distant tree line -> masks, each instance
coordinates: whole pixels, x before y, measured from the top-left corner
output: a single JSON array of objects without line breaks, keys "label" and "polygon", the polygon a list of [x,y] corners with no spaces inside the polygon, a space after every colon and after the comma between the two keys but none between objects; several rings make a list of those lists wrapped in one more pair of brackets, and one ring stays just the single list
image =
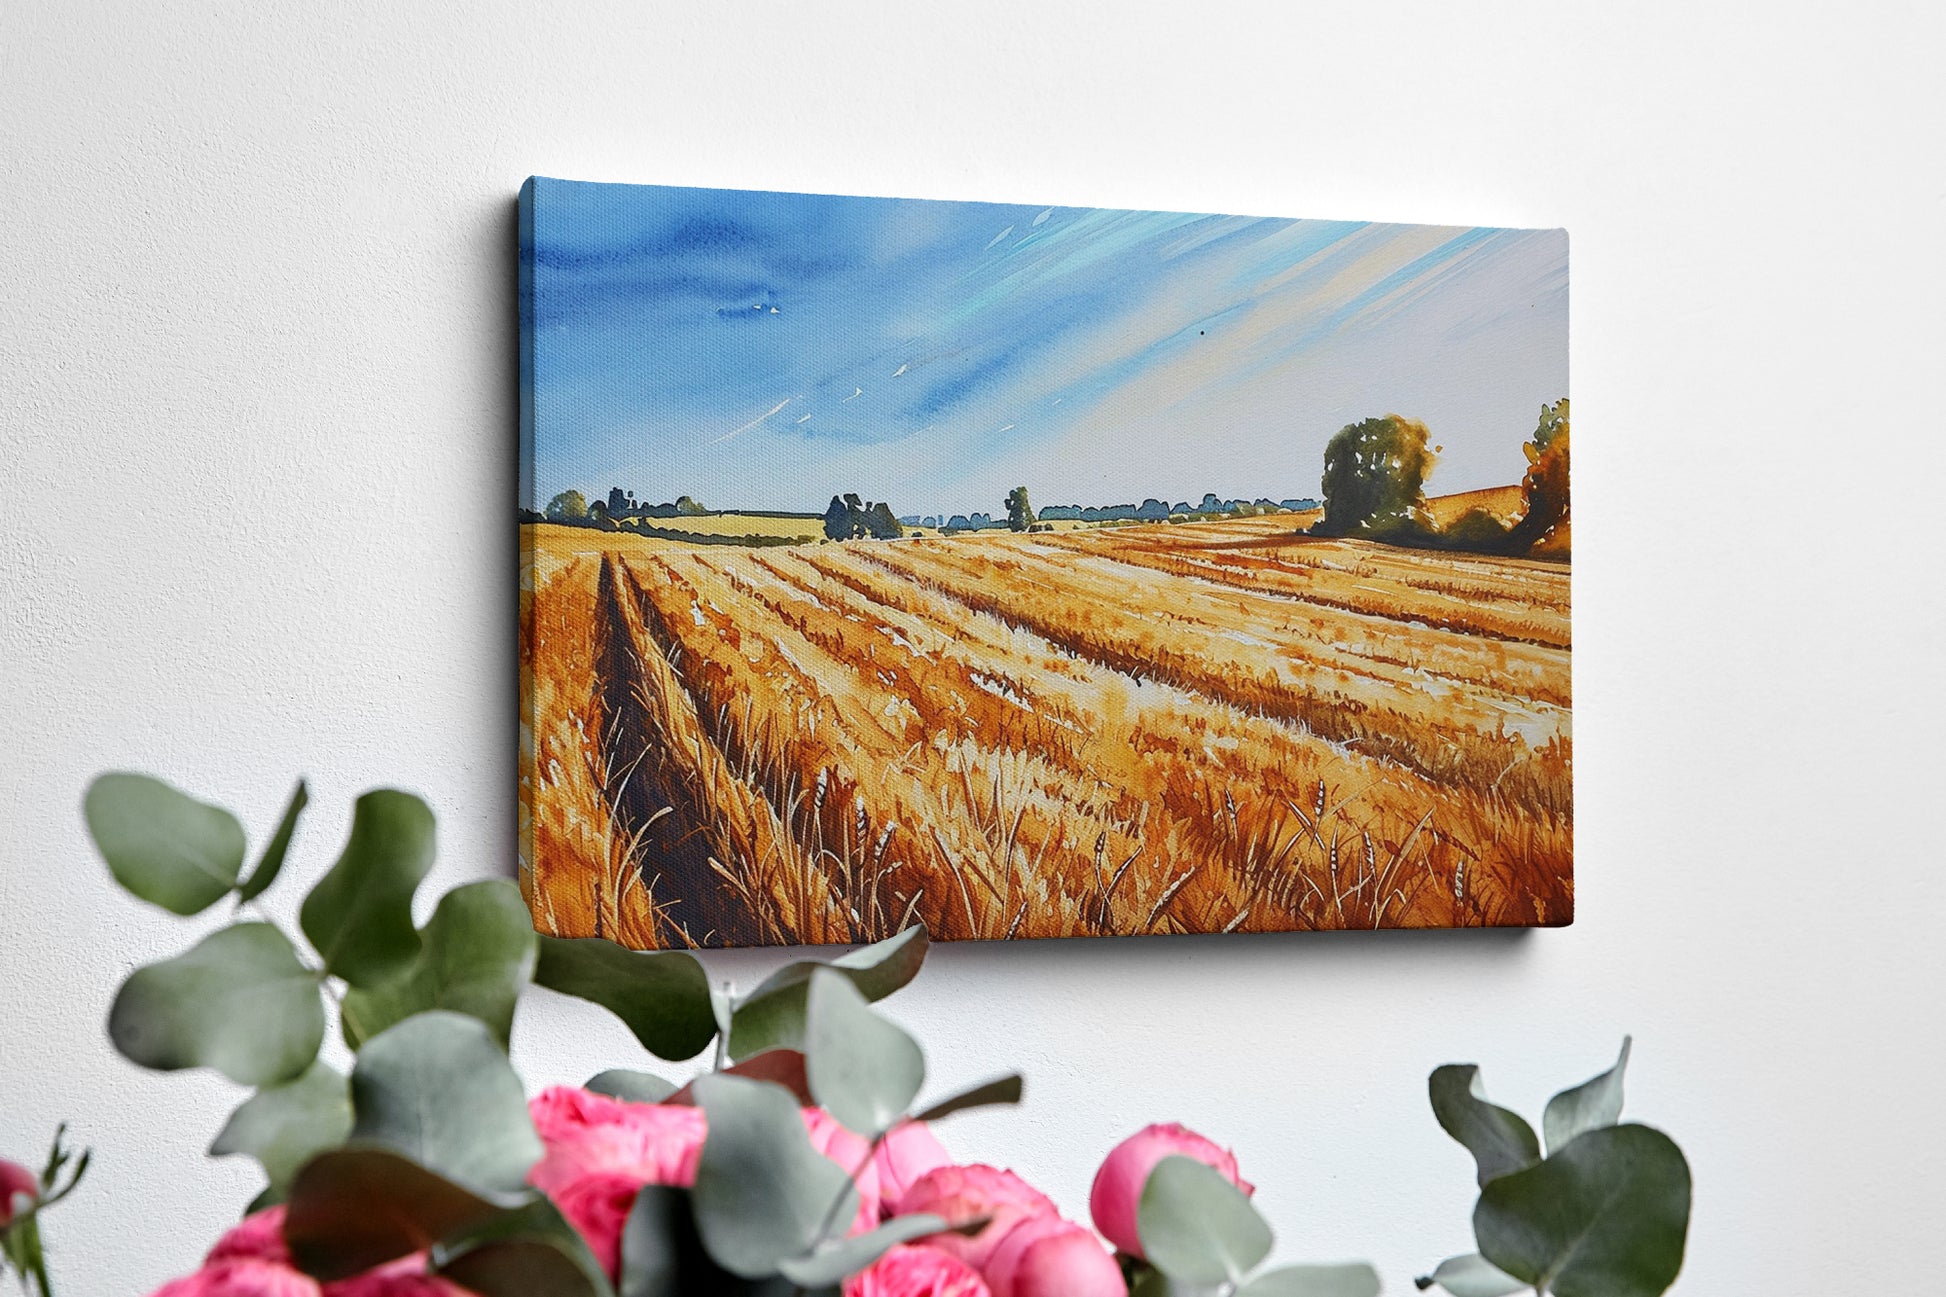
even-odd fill
[{"label": "distant tree line", "polygon": [[657,504],[638,502],[633,494],[618,487],[611,489],[606,498],[590,501],[577,489],[564,490],[553,497],[542,511],[522,510],[520,521],[525,522],[544,522],[609,530],[639,529],[645,519],[671,519],[704,516],[711,511],[687,495],[679,496],[676,501]]},{"label": "distant tree line", "polygon": [[611,489],[606,498],[590,501],[577,489],[564,490],[553,497],[542,511],[522,510],[522,521],[544,521],[568,525],[600,525],[606,522],[620,523],[641,518],[663,519],[704,516],[711,511],[685,494],[673,502],[657,504],[638,503],[633,494],[618,487]]},{"label": "distant tree line", "polygon": [[1309,528],[1309,535],[1365,538],[1414,547],[1525,556],[1569,519],[1569,400],[1564,399],[1542,408],[1534,433],[1522,447],[1529,465],[1522,483],[1520,514],[1511,520],[1478,506],[1442,525],[1428,511],[1423,485],[1438,455],[1425,423],[1392,414],[1345,426],[1327,443],[1322,483],[1324,516]]},{"label": "distant tree line", "polygon": [[[1060,504],[1028,509],[1034,519],[1025,528],[1057,521],[1104,522],[1129,522],[1184,521],[1223,516],[1253,516],[1318,509],[1320,501],[1309,498],[1225,498],[1207,492],[1200,503],[1167,501],[1151,497],[1139,504],[1125,503],[1100,506]],[[1006,527],[1015,530],[1011,491],[1004,514],[907,515],[899,519],[907,526],[935,527],[951,531]]]}]

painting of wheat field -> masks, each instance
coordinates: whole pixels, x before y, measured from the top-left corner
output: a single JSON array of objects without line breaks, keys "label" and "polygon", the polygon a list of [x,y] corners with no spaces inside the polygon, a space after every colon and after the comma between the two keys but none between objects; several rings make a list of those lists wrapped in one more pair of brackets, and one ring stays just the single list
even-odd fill
[{"label": "painting of wheat field", "polygon": [[921,922],[937,940],[1564,924],[1573,917],[1567,236],[1559,230],[1467,228],[581,183],[534,178],[520,194],[520,872],[538,930],[654,948],[865,942]]}]

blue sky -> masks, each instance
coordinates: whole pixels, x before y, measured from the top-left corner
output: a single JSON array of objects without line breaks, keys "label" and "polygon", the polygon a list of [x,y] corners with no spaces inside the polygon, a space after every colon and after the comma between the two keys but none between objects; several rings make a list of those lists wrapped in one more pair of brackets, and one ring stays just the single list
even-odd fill
[{"label": "blue sky", "polygon": [[1541,403],[1567,395],[1568,247],[1564,232],[1394,225],[537,181],[530,192],[534,274],[531,467],[523,456],[522,499],[536,507],[567,486],[600,495],[616,484],[654,502],[688,494],[710,506],[820,512],[835,492],[888,500],[900,514],[1001,511],[1007,489],[1026,484],[1036,504],[1316,495],[1324,442],[1345,423],[1391,411],[1426,421],[1443,452],[1429,487],[1440,492],[1516,482]]}]

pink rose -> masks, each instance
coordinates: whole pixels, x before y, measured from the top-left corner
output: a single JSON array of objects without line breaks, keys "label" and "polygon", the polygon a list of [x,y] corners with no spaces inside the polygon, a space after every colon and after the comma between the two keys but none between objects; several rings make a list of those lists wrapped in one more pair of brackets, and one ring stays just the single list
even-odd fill
[{"label": "pink rose", "polygon": [[[26,1210],[39,1196],[40,1186],[38,1177],[27,1168],[11,1161],[0,1159],[0,1229],[10,1224],[17,1212]],[[17,1204],[22,1196],[27,1202]]]},{"label": "pink rose", "polygon": [[636,1182],[687,1187],[693,1183],[706,1132],[705,1115],[694,1107],[630,1103],[573,1087],[555,1087],[542,1092],[530,1104],[530,1114],[547,1151],[528,1175],[529,1182],[551,1196],[574,1180],[594,1172],[614,1172],[635,1177]]},{"label": "pink rose", "polygon": [[1254,1193],[1254,1187],[1240,1178],[1235,1156],[1198,1134],[1174,1123],[1151,1125],[1119,1144],[1104,1160],[1093,1183],[1089,1204],[1096,1229],[1121,1251],[1138,1258],[1143,1256],[1137,1224],[1140,1197],[1155,1163],[1170,1155],[1186,1156],[1212,1166],[1247,1194]]},{"label": "pink rose", "polygon": [[262,1260],[244,1258],[217,1262],[192,1275],[168,1283],[154,1293],[152,1297],[320,1297],[320,1288],[314,1280],[285,1266]]},{"label": "pink rose", "polygon": [[562,1214],[586,1241],[610,1278],[619,1277],[621,1240],[626,1223],[643,1183],[631,1175],[614,1172],[595,1172],[577,1179],[552,1194],[553,1201]]},{"label": "pink rose", "polygon": [[993,1297],[1126,1297],[1127,1290],[1120,1267],[1092,1231],[1057,1217],[1041,1216],[1018,1221],[993,1250],[984,1272]]},{"label": "pink rose", "polygon": [[952,1256],[934,1247],[922,1245],[896,1245],[883,1254],[874,1264],[845,1282],[842,1297],[990,1297],[989,1289],[977,1272]]},{"label": "pink rose", "polygon": [[845,1127],[827,1112],[814,1106],[801,1109],[810,1142],[817,1151],[854,1177],[860,1200],[857,1214],[848,1233],[857,1234],[876,1228],[881,1216],[881,1193],[875,1158],[867,1141]]},{"label": "pink rose", "polygon": [[972,1236],[948,1233],[929,1237],[928,1245],[949,1254],[983,1272],[994,1248],[1016,1223],[1031,1216],[1058,1216],[1054,1203],[1011,1172],[980,1164],[939,1167],[922,1176],[901,1197],[896,1207],[899,1215],[926,1213],[938,1215],[955,1228],[985,1218],[991,1222]]},{"label": "pink rose", "polygon": [[879,1144],[873,1158],[881,1200],[887,1210],[900,1200],[913,1183],[929,1172],[952,1163],[950,1157],[923,1122],[905,1121],[893,1127]]}]

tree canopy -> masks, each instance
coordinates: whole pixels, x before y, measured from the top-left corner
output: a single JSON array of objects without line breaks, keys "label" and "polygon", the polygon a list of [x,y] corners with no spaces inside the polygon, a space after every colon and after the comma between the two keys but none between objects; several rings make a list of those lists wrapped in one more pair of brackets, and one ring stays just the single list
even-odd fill
[{"label": "tree canopy", "polygon": [[1563,398],[1550,406],[1543,406],[1533,438],[1522,448],[1530,465],[1522,483],[1524,514],[1510,531],[1508,539],[1511,553],[1524,553],[1570,515],[1569,480],[1570,426],[1568,398]]},{"label": "tree canopy", "polygon": [[1005,502],[1009,529],[1017,532],[1026,531],[1033,527],[1037,520],[1029,499],[1027,488],[1023,485],[1015,488],[1008,492]]},{"label": "tree canopy", "polygon": [[1431,523],[1425,508],[1424,482],[1435,461],[1426,424],[1394,414],[1346,425],[1327,443],[1322,484],[1325,516],[1311,528],[1313,534],[1329,536],[1375,535],[1430,529]]},{"label": "tree canopy", "polygon": [[545,514],[550,522],[584,522],[588,516],[587,500],[579,490],[570,489],[557,494],[546,507]]}]

